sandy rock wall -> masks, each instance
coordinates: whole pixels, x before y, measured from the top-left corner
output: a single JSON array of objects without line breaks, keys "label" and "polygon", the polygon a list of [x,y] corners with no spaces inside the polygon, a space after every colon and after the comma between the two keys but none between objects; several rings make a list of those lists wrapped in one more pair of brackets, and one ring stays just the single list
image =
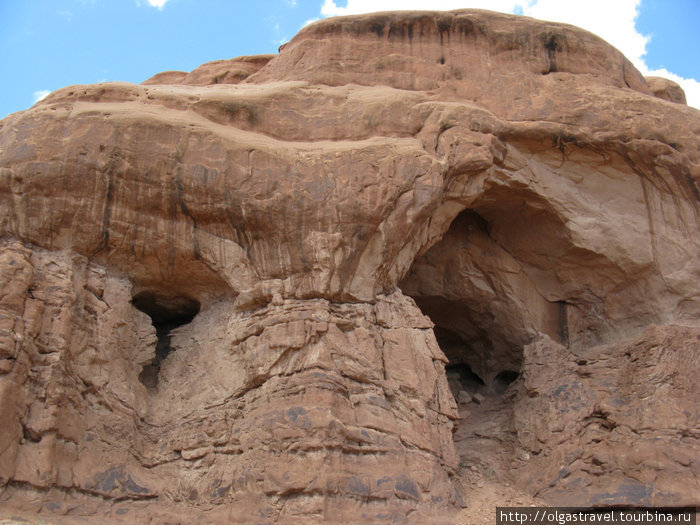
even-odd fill
[{"label": "sandy rock wall", "polygon": [[451,436],[460,421],[445,369],[458,363],[480,379],[485,393],[510,398],[513,480],[524,491],[563,505],[692,504],[697,484],[697,384],[682,372],[698,367],[700,118],[696,109],[653,96],[651,87],[617,50],[578,28],[479,11],[403,13],[329,19],[304,28],[277,56],[246,57],[206,64],[191,73],[165,72],[140,85],[113,83],[63,88],[28,110],[0,122],[0,409],[7,424],[0,433],[0,502],[8,508],[131,522],[145,519],[284,522],[451,520],[470,495],[457,489],[461,461]]},{"label": "sandy rock wall", "polygon": [[[149,318],[131,304],[130,283],[76,256],[13,245],[2,251],[6,262],[28,276],[5,303],[25,330],[14,329],[16,351],[5,359],[14,365],[2,378],[5,431],[0,475],[6,487],[2,500],[23,508],[44,508],[56,513],[100,514],[129,520],[172,519],[175,513],[191,514],[193,519],[248,520],[251,514],[270,521],[302,519],[341,521],[358,514],[368,521],[401,518],[419,507],[428,520],[462,499],[447,477],[458,466],[450,431],[457,412],[444,375],[445,358],[434,339],[429,322],[408,299],[399,294],[381,298],[373,305],[335,305],[325,300],[280,300],[251,314],[236,313],[230,302],[220,301],[199,312],[193,321],[170,334],[172,351],[161,365],[155,389],[138,382],[142,367],[152,360],[157,339]],[[155,501],[170,501],[162,509],[123,505],[122,501]],[[34,297],[13,308],[29,287]]]},{"label": "sandy rock wall", "polygon": [[[442,13],[410,12],[377,14],[338,18],[305,27],[283,49],[279,56],[249,80],[255,82],[277,80],[306,80],[314,84],[339,85],[354,83],[365,85],[385,85],[404,90],[437,91],[444,100],[471,100],[510,118],[532,111],[532,101],[543,91],[561,93],[573,84],[588,84],[630,88],[641,93],[651,93],[644,79],[624,56],[594,35],[572,26],[542,22],[535,24],[530,19],[511,15],[494,15],[487,11],[471,10]],[[524,90],[536,97],[519,101],[516,94]],[[540,108],[551,113],[551,108]]]},{"label": "sandy rock wall", "polygon": [[700,337],[698,328],[652,325],[639,336],[614,344],[592,347],[572,353],[564,347],[546,339],[525,347],[524,388],[515,402],[514,411],[519,440],[524,452],[517,468],[521,483],[532,483],[539,487],[538,495],[549,500],[584,506],[614,505],[621,500],[636,506],[695,506],[697,501],[699,467],[694,459],[698,454],[697,432],[698,416],[696,405],[698,386],[694,378],[698,372],[697,354]]}]

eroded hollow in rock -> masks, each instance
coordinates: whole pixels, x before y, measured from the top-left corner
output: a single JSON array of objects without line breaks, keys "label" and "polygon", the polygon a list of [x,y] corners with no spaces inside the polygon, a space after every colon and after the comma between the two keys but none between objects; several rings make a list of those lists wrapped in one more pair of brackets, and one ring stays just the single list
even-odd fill
[{"label": "eroded hollow in rock", "polygon": [[446,366],[446,375],[450,389],[455,399],[460,399],[460,393],[463,392],[470,396],[482,390],[485,385],[482,379],[476,374],[472,370],[470,366],[464,363],[451,363]]},{"label": "eroded hollow in rock", "polygon": [[[481,389],[488,394],[502,394],[519,373],[522,363],[522,349],[534,336],[539,318],[557,308],[543,299],[536,303],[538,296],[524,274],[519,271],[519,263],[489,235],[489,224],[474,211],[467,210],[457,216],[441,241],[415,260],[409,271],[400,284],[401,289],[415,300],[418,306],[435,324],[435,336],[452,367],[463,365],[482,381]],[[533,320],[532,311],[539,317]]]},{"label": "eroded hollow in rock", "polygon": [[133,306],[148,315],[151,319],[156,332],[157,340],[155,356],[151,363],[145,365],[138,379],[150,390],[157,389],[158,376],[162,362],[171,351],[171,332],[176,328],[190,323],[200,311],[200,303],[196,300],[182,295],[171,295],[150,291],[143,291],[133,296],[132,301]]},{"label": "eroded hollow in rock", "polygon": [[[500,366],[509,366],[515,369],[506,368],[494,374],[493,362],[483,362],[480,354],[473,349],[468,342],[461,338],[459,334],[452,330],[436,323],[434,330],[438,344],[445,354],[449,361],[446,370],[448,382],[451,391],[457,401],[465,401],[465,395],[471,400],[477,393],[486,396],[499,396],[505,393],[508,388],[519,376],[519,360],[515,360],[509,365]],[[485,370],[484,377],[480,376],[479,370]],[[470,322],[468,318],[463,321],[468,324]]]},{"label": "eroded hollow in rock", "polygon": [[496,393],[501,394],[505,392],[508,388],[519,376],[519,372],[511,370],[503,370],[496,375],[493,382],[493,389]]},{"label": "eroded hollow in rock", "polygon": [[540,325],[558,312],[558,308],[542,298],[520,268],[520,263],[491,236],[489,223],[474,211],[464,211],[456,217],[441,241],[417,258],[400,284],[402,291],[414,299],[420,310],[433,321],[436,340],[449,362],[446,369],[448,383],[458,405],[460,420],[452,436],[462,464],[477,468],[486,463],[504,482],[508,477],[508,458],[514,454],[516,439],[514,424],[514,389],[510,388],[519,376],[523,359],[523,347],[533,339]]}]

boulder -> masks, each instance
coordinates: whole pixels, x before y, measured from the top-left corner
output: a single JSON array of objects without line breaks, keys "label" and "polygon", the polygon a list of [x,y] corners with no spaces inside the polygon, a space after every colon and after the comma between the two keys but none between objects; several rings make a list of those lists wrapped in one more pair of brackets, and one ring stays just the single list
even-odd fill
[{"label": "boulder", "polygon": [[653,77],[645,77],[645,79],[654,96],[668,101],[685,105],[687,103],[685,94],[682,88],[675,82],[665,78],[651,76]]}]

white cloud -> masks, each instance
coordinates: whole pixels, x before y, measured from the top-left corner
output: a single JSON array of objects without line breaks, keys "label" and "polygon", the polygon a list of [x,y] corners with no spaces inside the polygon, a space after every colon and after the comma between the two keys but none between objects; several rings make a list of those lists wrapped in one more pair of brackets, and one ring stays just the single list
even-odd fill
[{"label": "white cloud", "polygon": [[148,0],[148,4],[159,9],[160,10],[162,10],[165,5],[169,0]]},{"label": "white cloud", "polygon": [[371,12],[403,10],[450,10],[464,8],[479,8],[505,12],[511,12],[518,6],[522,7],[528,4],[527,0],[405,0],[348,0],[346,8],[337,6],[334,0],[325,0],[321,10],[322,16],[338,16]]},{"label": "white cloud", "polygon": [[59,11],[58,14],[65,18],[67,22],[71,22],[73,17],[74,16],[72,12],[65,10],[63,11]]},{"label": "white cloud", "polygon": [[319,20],[320,18],[317,17],[306,20],[303,24],[302,27],[305,27],[310,24]]},{"label": "white cloud", "polygon": [[289,42],[289,39],[285,37],[283,37],[281,38],[271,40],[272,44],[279,48],[280,47],[285,44]]},{"label": "white cloud", "polygon": [[33,103],[36,103],[42,100],[48,96],[51,92],[52,91],[46,90],[38,90],[33,93]]},{"label": "white cloud", "polygon": [[540,19],[571,24],[587,30],[603,38],[618,49],[645,75],[663,76],[679,83],[686,93],[689,105],[700,108],[700,83],[694,79],[686,79],[665,70],[652,70],[646,65],[644,58],[650,37],[640,34],[634,26],[641,0],[588,0],[584,2],[577,0],[347,0],[347,6],[339,7],[334,0],[324,0],[321,10],[321,16],[338,16],[381,11],[400,10],[449,10],[463,8],[477,8],[509,13],[516,13]]}]

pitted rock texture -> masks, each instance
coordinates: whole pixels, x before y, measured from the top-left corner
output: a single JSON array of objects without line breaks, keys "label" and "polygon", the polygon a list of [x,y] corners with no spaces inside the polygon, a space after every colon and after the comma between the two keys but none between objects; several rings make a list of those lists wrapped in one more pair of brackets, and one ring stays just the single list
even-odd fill
[{"label": "pitted rock texture", "polygon": [[245,57],[205,64],[192,72],[162,72],[140,85],[117,83],[67,87],[0,123],[0,412],[0,512],[93,518],[107,523],[357,523],[454,523],[460,508],[478,499],[477,469],[463,468],[482,454],[491,478],[552,505],[698,505],[698,349],[700,345],[699,112],[659,95],[619,52],[595,36],[574,27],[482,11],[467,11],[391,13],[323,20],[304,28],[277,56]]}]

